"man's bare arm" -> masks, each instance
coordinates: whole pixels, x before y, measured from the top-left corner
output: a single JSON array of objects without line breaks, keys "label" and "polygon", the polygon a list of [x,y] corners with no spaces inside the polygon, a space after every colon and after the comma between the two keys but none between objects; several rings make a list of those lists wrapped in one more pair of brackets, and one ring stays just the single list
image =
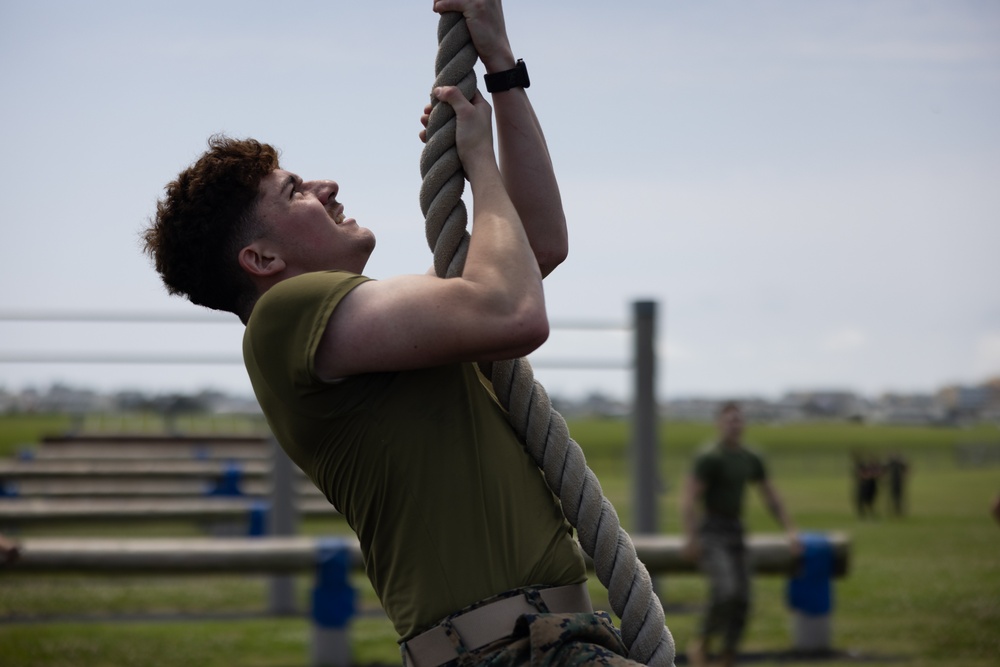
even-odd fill
[{"label": "man's bare arm", "polygon": [[493,152],[490,105],[478,94],[470,104],[457,88],[443,88],[436,94],[455,108],[457,119],[457,147],[473,194],[473,227],[463,276],[446,280],[428,275],[404,276],[361,284],[342,300],[328,324],[315,359],[317,373],[327,380],[360,373],[420,368],[462,361],[493,360],[523,356],[537,348],[548,337],[548,322],[545,307],[541,273],[519,217],[504,186]]},{"label": "man's bare arm", "polygon": [[[500,168],[508,192],[519,214],[543,275],[547,275],[568,256],[568,235],[565,215],[551,157],[539,121],[524,88],[513,88],[507,91],[494,93],[492,98],[496,118]],[[436,12],[455,11],[463,13],[476,49],[488,74],[512,69],[516,63],[506,30],[502,7],[500,0],[435,0],[434,8]]]},{"label": "man's bare arm", "polygon": [[705,485],[693,474],[689,474],[684,481],[680,503],[682,528],[684,533],[684,552],[687,557],[693,559],[697,558],[699,551],[697,536],[697,526],[699,514],[698,505],[704,493]]},{"label": "man's bare arm", "polygon": [[796,527],[787,511],[779,493],[768,478],[759,483],[759,488],[764,502],[768,510],[776,519],[782,527],[789,539],[791,550],[796,554],[801,551],[801,546]]}]

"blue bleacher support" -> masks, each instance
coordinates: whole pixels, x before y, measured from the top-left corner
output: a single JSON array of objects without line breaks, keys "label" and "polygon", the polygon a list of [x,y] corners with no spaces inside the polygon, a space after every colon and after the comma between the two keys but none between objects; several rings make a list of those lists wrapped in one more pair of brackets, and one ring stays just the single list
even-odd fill
[{"label": "blue bleacher support", "polygon": [[8,479],[0,478],[0,497],[11,498],[19,496],[19,489],[16,483]]},{"label": "blue bleacher support", "polygon": [[263,536],[267,534],[267,518],[270,507],[268,502],[263,501],[254,501],[250,506],[248,526],[248,536],[255,537]]},{"label": "blue bleacher support", "polygon": [[206,495],[213,496],[239,496],[244,495],[241,488],[242,474],[242,470],[240,464],[236,461],[228,461],[222,474],[216,481],[214,485],[208,488]]}]

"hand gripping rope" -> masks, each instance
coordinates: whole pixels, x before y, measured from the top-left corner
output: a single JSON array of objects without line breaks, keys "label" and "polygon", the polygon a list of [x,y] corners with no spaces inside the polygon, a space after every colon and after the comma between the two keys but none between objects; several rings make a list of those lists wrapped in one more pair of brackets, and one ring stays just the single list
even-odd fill
[{"label": "hand gripping rope", "polygon": [[[593,559],[598,578],[608,590],[611,607],[621,619],[622,636],[632,660],[657,667],[673,666],[676,645],[665,623],[663,609],[653,589],[649,573],[638,557],[630,536],[622,529],[614,507],[603,495],[598,479],[586,464],[582,450],[570,436],[564,418],[554,410],[545,390],[536,380],[526,358],[500,362],[480,363],[481,372],[492,382],[498,399],[508,412],[512,426],[525,443],[526,449],[543,472],[548,485],[561,501],[565,515],[577,531],[582,548]],[[465,179],[455,142],[456,120],[451,106],[434,101],[427,128],[427,142],[421,156],[420,169],[423,181],[420,193],[420,205],[426,221],[426,239],[433,252],[435,272],[442,277],[460,276],[468,250],[467,213],[462,197]],[[478,57],[463,17],[457,13],[444,13],[439,20],[435,86],[455,85],[471,100],[478,87],[473,69]]]}]

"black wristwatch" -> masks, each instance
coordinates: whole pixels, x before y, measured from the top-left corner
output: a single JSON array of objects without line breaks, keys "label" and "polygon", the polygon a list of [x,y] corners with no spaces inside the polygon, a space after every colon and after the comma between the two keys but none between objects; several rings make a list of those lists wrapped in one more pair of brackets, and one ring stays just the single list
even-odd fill
[{"label": "black wristwatch", "polygon": [[522,59],[518,59],[514,68],[509,70],[484,75],[484,81],[488,92],[493,93],[506,91],[514,87],[529,88],[530,82],[526,66]]}]

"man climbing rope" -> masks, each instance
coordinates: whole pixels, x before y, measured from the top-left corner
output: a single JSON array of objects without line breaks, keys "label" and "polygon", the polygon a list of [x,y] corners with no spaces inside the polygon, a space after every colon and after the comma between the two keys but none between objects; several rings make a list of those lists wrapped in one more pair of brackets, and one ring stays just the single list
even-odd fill
[{"label": "man climbing rope", "polygon": [[491,107],[478,92],[470,102],[454,87],[438,87],[433,95],[453,108],[457,118],[456,145],[473,197],[473,226],[463,273],[449,280],[426,274],[373,281],[362,274],[376,241],[372,232],[346,216],[334,181],[306,181],[280,167],[275,149],[255,141],[213,137],[208,151],[169,185],[145,234],[146,247],[170,292],[185,295],[194,303],[232,312],[245,323],[244,359],[258,399],[280,444],[358,533],[369,579],[400,636],[403,659],[409,665],[609,664],[634,665],[608,616],[590,609],[583,557],[560,507],[473,362],[521,357],[538,347],[549,334],[541,279],[566,258],[567,234],[559,192],[542,132],[527,96],[524,65],[514,61],[499,0],[437,0],[434,12],[461,12],[487,73],[500,75],[493,96],[501,167],[493,154]]}]

